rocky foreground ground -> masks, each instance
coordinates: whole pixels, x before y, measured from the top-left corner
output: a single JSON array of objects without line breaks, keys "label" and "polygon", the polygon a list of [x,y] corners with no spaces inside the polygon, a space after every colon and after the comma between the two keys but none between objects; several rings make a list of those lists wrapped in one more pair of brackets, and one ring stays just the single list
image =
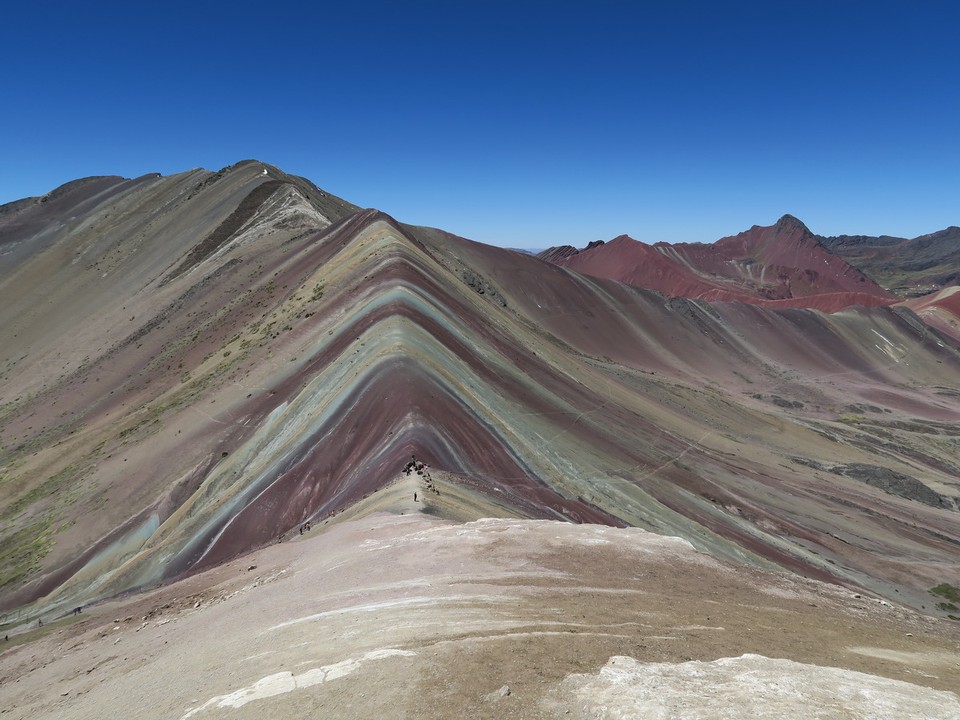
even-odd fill
[{"label": "rocky foreground ground", "polygon": [[546,521],[495,519],[458,523],[431,516],[429,505],[410,497],[393,510],[334,521],[212,570],[148,592],[106,602],[14,635],[0,654],[0,715],[4,718],[258,718],[726,718],[960,718],[960,626],[833,585],[722,562],[693,550],[688,542],[639,530]]}]

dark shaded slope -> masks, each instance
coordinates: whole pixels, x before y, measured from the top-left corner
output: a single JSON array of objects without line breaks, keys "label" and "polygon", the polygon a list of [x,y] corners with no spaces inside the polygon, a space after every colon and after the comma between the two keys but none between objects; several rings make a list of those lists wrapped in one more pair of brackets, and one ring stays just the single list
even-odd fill
[{"label": "dark shaded slope", "polygon": [[911,239],[891,237],[849,236],[823,237],[819,240],[832,252],[843,257],[849,262],[901,297],[916,297],[952,285],[960,285],[960,227],[952,226],[943,230]]},{"label": "dark shaded slope", "polygon": [[283,183],[278,180],[269,180],[251,190],[234,211],[197,245],[193,247],[183,261],[164,281],[167,282],[193,267],[208,257],[219,248],[253,217],[264,201],[268,199]]}]

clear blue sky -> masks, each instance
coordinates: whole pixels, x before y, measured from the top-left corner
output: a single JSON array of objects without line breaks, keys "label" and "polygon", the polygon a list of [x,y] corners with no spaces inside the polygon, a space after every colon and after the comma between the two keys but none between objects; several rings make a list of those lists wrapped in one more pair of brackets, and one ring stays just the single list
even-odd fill
[{"label": "clear blue sky", "polygon": [[626,233],[645,241],[712,241],[790,212],[821,234],[858,233],[912,236],[960,223],[960,11],[948,2],[581,2],[411,2],[307,2],[17,3],[4,6],[0,63],[0,202],[46,192],[69,179],[96,174],[172,173],[199,166],[215,169],[248,157],[269,162],[362,206],[378,207],[403,221],[433,225],[488,243],[525,247],[583,243]]}]

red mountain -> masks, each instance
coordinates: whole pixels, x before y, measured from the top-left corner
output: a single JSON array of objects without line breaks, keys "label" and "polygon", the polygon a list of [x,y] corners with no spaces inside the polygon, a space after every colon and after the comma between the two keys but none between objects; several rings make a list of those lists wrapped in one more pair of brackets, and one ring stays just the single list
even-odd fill
[{"label": "red mountain", "polygon": [[776,307],[808,307],[830,312],[852,305],[875,306],[893,304],[897,299],[839,256],[829,252],[801,221],[786,214],[773,226],[756,226],[738,235],[724,238],[712,244],[692,243],[647,245],[624,235],[604,244],[594,244],[582,251],[572,253],[566,248],[552,248],[539,255],[544,259],[585,274],[617,280],[632,285],[657,290],[669,296],[716,301],[737,301]]}]

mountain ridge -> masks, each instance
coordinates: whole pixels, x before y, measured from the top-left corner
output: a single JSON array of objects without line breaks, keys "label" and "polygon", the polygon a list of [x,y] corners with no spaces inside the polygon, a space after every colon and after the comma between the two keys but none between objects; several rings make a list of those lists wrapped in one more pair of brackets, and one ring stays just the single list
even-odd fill
[{"label": "mountain ridge", "polygon": [[902,297],[911,298],[934,292],[947,286],[960,284],[960,227],[950,226],[945,229],[910,239],[887,236],[845,236],[827,237],[820,239],[831,251],[843,255],[850,262],[875,277]]},{"label": "mountain ridge", "polygon": [[[306,522],[328,522],[401,480],[411,455],[448,484],[416,481],[441,516],[475,520],[477,513],[635,526],[680,537],[719,557],[865,587],[919,606],[951,565],[960,535],[955,440],[960,345],[904,308],[849,308],[833,313],[678,298],[561,268],[532,256],[476,243],[436,229],[404,225],[378,210],[362,209],[254,162],[152,180],[107,198],[52,236],[0,274],[3,396],[0,411],[0,514],[7,526],[0,564],[0,606],[37,616],[199,571],[276,541]],[[895,550],[906,535],[925,553],[921,564]],[[170,274],[213,235],[218,241],[180,273]]]}]

